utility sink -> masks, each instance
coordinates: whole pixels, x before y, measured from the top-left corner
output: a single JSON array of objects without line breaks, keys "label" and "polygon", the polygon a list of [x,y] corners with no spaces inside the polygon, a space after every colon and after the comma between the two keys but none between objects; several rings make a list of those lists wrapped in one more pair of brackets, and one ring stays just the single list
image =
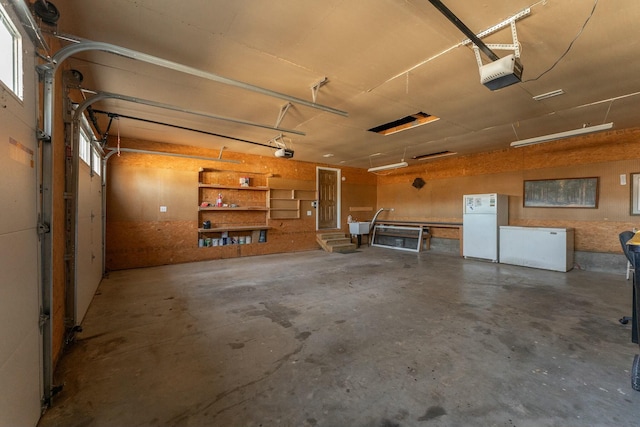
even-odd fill
[{"label": "utility sink", "polygon": [[349,223],[349,233],[352,235],[356,235],[369,234],[370,224],[370,222],[353,222]]}]

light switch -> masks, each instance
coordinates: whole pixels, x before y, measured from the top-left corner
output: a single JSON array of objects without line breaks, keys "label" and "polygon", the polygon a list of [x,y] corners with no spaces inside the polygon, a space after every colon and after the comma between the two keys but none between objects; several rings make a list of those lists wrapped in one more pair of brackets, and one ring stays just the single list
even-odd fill
[{"label": "light switch", "polygon": [[167,212],[167,206],[160,206],[160,212]]},{"label": "light switch", "polygon": [[307,216],[311,216],[312,215],[312,211],[308,210],[307,212]]}]

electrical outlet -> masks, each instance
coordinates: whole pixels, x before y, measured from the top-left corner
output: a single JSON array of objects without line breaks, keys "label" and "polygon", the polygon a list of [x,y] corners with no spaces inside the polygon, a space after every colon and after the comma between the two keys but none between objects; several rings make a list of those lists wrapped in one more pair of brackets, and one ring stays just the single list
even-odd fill
[{"label": "electrical outlet", "polygon": [[160,206],[160,212],[164,213],[167,212],[167,206]]},{"label": "electrical outlet", "polygon": [[307,216],[311,216],[312,215],[312,211],[308,210],[307,212]]}]

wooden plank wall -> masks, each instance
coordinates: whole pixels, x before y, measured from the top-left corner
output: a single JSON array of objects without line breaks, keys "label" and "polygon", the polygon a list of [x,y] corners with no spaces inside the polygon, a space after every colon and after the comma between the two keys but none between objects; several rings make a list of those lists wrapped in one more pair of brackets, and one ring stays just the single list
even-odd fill
[{"label": "wooden plank wall", "polygon": [[[451,157],[400,170],[394,173],[378,177],[377,196],[378,206],[395,208],[394,212],[384,213],[386,219],[462,222],[462,198],[464,194],[486,193],[495,192],[509,195],[509,224],[520,226],[569,227],[576,228],[575,239],[576,250],[594,252],[621,253],[618,233],[635,227],[640,228],[640,217],[630,215],[630,173],[640,172],[640,129],[631,131],[597,134],[538,145],[459,157]],[[587,177],[599,177],[599,201],[597,209],[554,208],[523,208],[523,180]],[[410,185],[417,176],[426,181],[426,185],[419,191]],[[448,230],[434,230],[434,237],[456,238]],[[627,185],[620,185],[620,175],[626,175]]]},{"label": "wooden plank wall", "polygon": [[[464,194],[498,192],[510,195],[510,225],[576,228],[576,251],[620,253],[617,236],[620,231],[640,226],[639,217],[629,215],[630,173],[640,172],[640,130],[592,135],[532,146],[437,160],[378,176],[367,173],[365,169],[342,168],[342,231],[347,232],[346,219],[349,214],[360,220],[369,220],[379,207],[394,208],[395,212],[383,212],[380,219],[462,222],[462,198]],[[298,189],[315,188],[316,166],[329,166],[261,156],[225,152],[223,158],[239,160],[241,165],[162,156],[127,153],[109,160],[107,191],[107,268],[112,270],[211,259],[315,249],[315,209],[312,216],[305,215],[312,206],[302,206],[300,219],[278,219],[269,221],[268,244],[209,248],[197,248],[197,170],[206,167],[270,174],[272,183],[282,185],[293,182]],[[599,176],[599,205],[597,209],[523,208],[522,199],[523,180],[580,177]],[[128,147],[214,157],[218,157],[218,151],[191,147],[122,139],[121,144]],[[434,237],[457,238],[456,230],[434,229]],[[420,190],[410,185],[417,176],[427,181]],[[627,185],[620,185],[620,174],[627,175]],[[167,213],[159,213],[159,205],[167,205]]]},{"label": "wooden plank wall", "polygon": [[[319,247],[315,239],[315,209],[311,207],[311,201],[302,201],[300,219],[276,219],[268,221],[267,243],[204,248],[198,248],[198,170],[203,167],[269,175],[269,184],[275,187],[307,190],[315,188],[316,166],[326,166],[286,159],[278,159],[270,155],[261,156],[224,152],[223,159],[238,160],[241,164],[225,163],[185,158],[123,152],[119,157],[114,155],[108,160],[107,181],[107,207],[106,266],[108,270],[113,270],[223,258],[312,250]],[[342,167],[343,184],[342,197],[343,231],[347,231],[346,221],[349,206],[376,206],[376,177],[361,169]],[[220,151],[122,138],[121,146],[131,148],[217,158]],[[167,206],[167,213],[161,213],[158,206]]]}]

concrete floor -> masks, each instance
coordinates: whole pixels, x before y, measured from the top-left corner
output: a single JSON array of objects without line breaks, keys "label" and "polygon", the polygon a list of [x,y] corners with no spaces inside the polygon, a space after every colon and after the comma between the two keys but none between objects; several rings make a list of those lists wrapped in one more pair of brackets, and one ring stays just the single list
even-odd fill
[{"label": "concrete floor", "polygon": [[437,426],[637,426],[640,422],[640,393],[631,390],[629,372],[638,346],[630,342],[630,327],[618,324],[618,317],[631,311],[631,283],[625,280],[623,271],[616,275],[575,270],[563,273],[470,260],[435,252],[418,254],[365,246],[353,254],[330,254],[320,251],[205,262],[114,272],[102,283],[77,338],[59,364],[55,380],[66,385],[40,422],[40,426]]}]

